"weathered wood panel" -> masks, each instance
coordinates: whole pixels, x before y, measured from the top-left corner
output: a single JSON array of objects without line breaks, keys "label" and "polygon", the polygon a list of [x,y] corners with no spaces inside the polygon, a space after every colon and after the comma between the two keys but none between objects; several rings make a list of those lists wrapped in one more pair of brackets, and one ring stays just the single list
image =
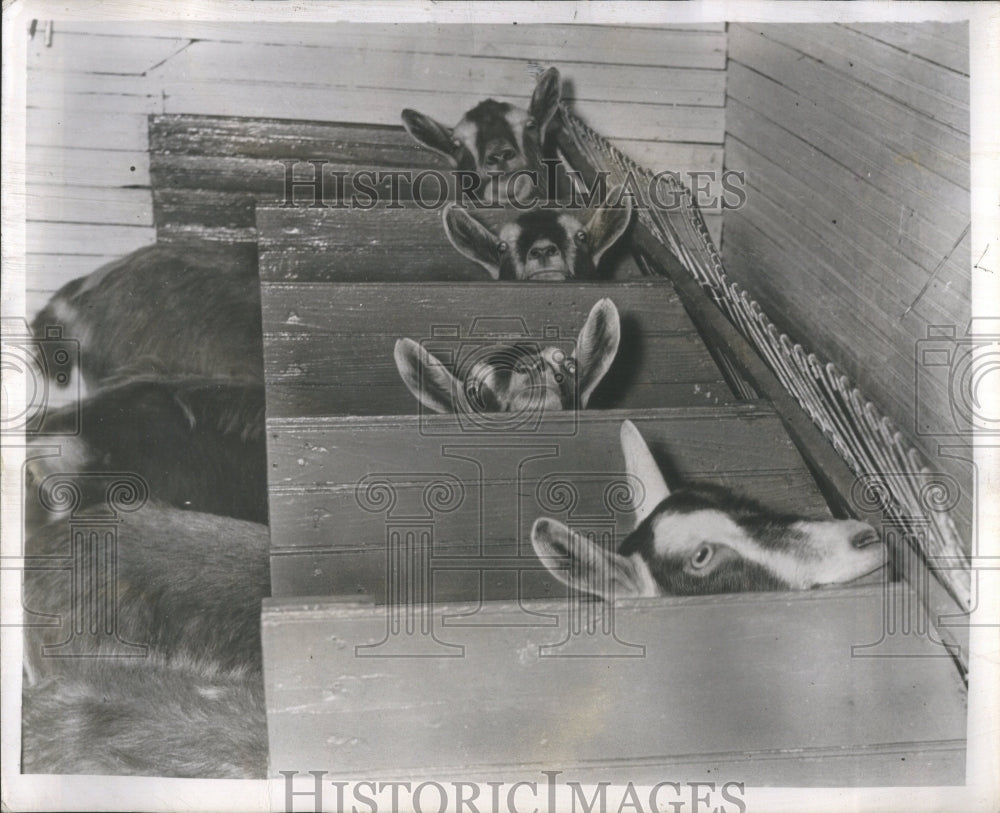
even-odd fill
[{"label": "weathered wood panel", "polygon": [[[628,485],[618,437],[623,419],[633,419],[671,480],[714,480],[780,509],[818,516],[827,515],[826,503],[771,407],[755,402],[732,406],[549,414],[515,424],[506,416],[463,417],[435,415],[353,418],[268,418],[269,481],[273,596],[367,594],[385,600],[388,535],[403,527],[427,535],[430,555],[453,562],[438,563],[433,582],[434,600],[471,600],[514,597],[518,588],[535,597],[561,594],[566,590],[543,572],[531,549],[528,533],[537,516],[552,516],[620,543],[632,525],[632,513],[613,484]],[[480,584],[479,565],[489,571]]]},{"label": "weathered wood panel", "polygon": [[[269,415],[279,417],[346,414],[415,414],[420,406],[401,380],[393,358],[394,343],[402,337],[418,341],[452,367],[470,348],[518,340],[560,347],[569,355],[593,305],[604,296],[614,301],[622,321],[622,336],[615,362],[591,398],[590,408],[705,405],[730,402],[733,396],[670,285],[663,282],[606,283],[490,283],[300,283],[266,282],[261,286]],[[262,258],[265,277],[274,275],[268,252]],[[335,270],[339,265],[335,256],[329,263]]]},{"label": "weathered wood panel", "polygon": [[751,291],[772,320],[809,349],[836,363],[926,456],[933,467],[957,478],[963,498],[953,515],[964,538],[971,535],[971,470],[968,464],[938,454],[939,438],[961,439],[953,417],[949,381],[920,363],[919,355],[934,325],[952,325],[961,337],[969,324],[971,287],[968,35],[967,24],[856,24],[844,25],[731,25],[729,31],[726,166],[746,173],[747,204],[727,213],[723,256],[729,276]]},{"label": "weathered wood panel", "polygon": [[[412,199],[382,203],[370,209],[353,208],[344,202],[344,208],[258,207],[256,221],[262,280],[285,281],[349,281],[447,280],[490,281],[490,276],[481,266],[460,254],[448,240],[442,220],[443,208],[435,205],[439,197],[445,198],[448,191],[431,185],[429,191],[417,192],[423,202],[419,207]],[[601,280],[625,280],[644,276],[628,251],[628,234],[602,258],[598,273]],[[516,211],[484,208],[471,213],[497,233],[503,224],[518,216]],[[586,225],[593,212],[585,208],[568,206],[560,209]],[[314,191],[306,189],[306,201],[311,199]]]},{"label": "weathered wood panel", "polygon": [[[720,170],[722,157],[726,34],[722,23],[650,28],[595,26],[498,26],[217,23],[187,20],[147,22],[57,22],[50,45],[43,36],[34,36],[28,47],[28,184],[72,185],[83,206],[55,214],[54,223],[107,223],[122,225],[134,222],[130,208],[148,211],[150,172],[147,151],[147,114],[227,114],[251,119],[284,118],[398,125],[400,108],[415,105],[451,124],[477,100],[490,96],[523,103],[531,92],[534,66],[557,64],[564,76],[564,96],[577,112],[615,137],[617,144],[657,170]],[[268,157],[227,153],[228,146],[209,157],[177,153],[166,178],[153,167],[159,238],[252,241],[252,205],[264,193],[280,196],[281,168],[254,163]],[[46,242],[28,245],[28,253],[64,256],[54,267],[71,268],[80,246],[62,240],[59,230],[39,235]],[[114,233],[94,231],[88,253],[120,257],[135,246]],[[248,190],[229,203],[242,221],[217,211],[214,221],[210,201],[197,193]],[[28,281],[35,300],[69,280]],[[167,187],[190,190],[187,213]],[[426,164],[437,159],[409,142],[405,147]],[[709,227],[717,240],[721,233],[721,215],[709,213]],[[296,156],[294,144],[285,143],[281,156]],[[303,145],[308,157],[331,155]],[[95,189],[89,213],[85,204],[88,188]],[[135,203],[135,190],[144,190],[146,203]],[[122,193],[119,199],[108,198],[109,189]],[[205,232],[201,219],[215,228]]]},{"label": "weathered wood panel", "polygon": [[[664,780],[713,781],[734,777],[750,785],[845,786],[942,785],[964,782],[965,692],[947,657],[927,637],[901,636],[883,643],[882,655],[907,650],[925,656],[907,659],[859,656],[851,648],[879,641],[882,635],[882,587],[621,603],[617,605],[541,602],[438,606],[424,613],[408,607],[410,626],[388,633],[389,610],[318,601],[266,600],[263,621],[271,774],[317,764],[343,776],[425,775],[469,780],[540,781],[540,770],[562,770],[559,781],[653,784]],[[572,635],[573,612],[596,614],[598,633]],[[892,601],[915,600],[891,590]],[[899,714],[901,708],[920,709],[921,714]]]}]

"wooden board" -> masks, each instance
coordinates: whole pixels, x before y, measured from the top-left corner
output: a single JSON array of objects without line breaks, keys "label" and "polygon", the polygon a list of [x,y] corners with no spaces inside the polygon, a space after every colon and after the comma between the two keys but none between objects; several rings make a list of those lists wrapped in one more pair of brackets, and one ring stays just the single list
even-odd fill
[{"label": "wooden board", "polygon": [[[437,606],[410,619],[415,625],[389,634],[390,609],[291,599],[264,601],[263,632],[271,775],[315,765],[344,777],[431,776],[484,782],[496,778],[544,782],[540,770],[562,771],[559,781],[653,784],[660,781],[737,781],[764,786],[875,786],[960,784],[964,781],[965,692],[950,661],[927,636],[906,635],[884,640],[878,657],[865,657],[864,646],[882,639],[883,589],[881,587],[621,602],[611,612],[607,604],[540,602]],[[571,623],[591,612],[597,632],[571,635]],[[889,601],[907,601],[906,588],[888,591]]]},{"label": "wooden board", "polygon": [[[490,276],[480,265],[459,254],[447,238],[442,220],[443,208],[435,203],[449,199],[447,190],[432,186],[417,195],[426,195],[421,206],[412,200],[382,203],[370,209],[356,208],[344,201],[343,208],[310,208],[305,204],[294,207],[258,206],[256,217],[261,277],[264,281],[400,281],[435,280],[490,281]],[[602,280],[628,280],[643,276],[628,250],[628,234],[602,258],[598,271]],[[496,233],[502,225],[517,217],[518,212],[500,208],[482,208],[472,213]],[[585,225],[593,214],[588,208],[567,206],[559,210],[571,215]],[[307,189],[307,200],[312,197],[312,190]]]},{"label": "wooden board", "polygon": [[[668,282],[653,281],[625,283],[361,283],[262,283],[262,307],[265,338],[265,377],[268,387],[268,414],[274,418],[345,414],[416,414],[419,404],[403,383],[392,356],[396,340],[410,337],[447,361],[445,353],[458,354],[485,342],[504,343],[513,338],[572,351],[577,336],[595,302],[607,296],[615,303],[622,321],[622,338],[615,362],[591,398],[590,408],[727,404],[734,398]],[[275,276],[266,251],[262,265],[264,276]]]},{"label": "wooden board", "polygon": [[[353,418],[268,418],[269,499],[272,540],[272,595],[366,594],[385,600],[387,534],[430,533],[432,556],[442,558],[432,584],[436,601],[513,597],[519,588],[534,597],[564,594],[565,590],[541,569],[531,549],[528,530],[538,516],[551,516],[584,530],[614,535],[619,543],[632,526],[631,510],[611,484],[624,478],[619,432],[625,417],[635,422],[671,481],[713,480],[779,509],[814,516],[827,515],[826,504],[774,411],[760,402],[744,402],[733,406],[549,414],[519,425],[497,416],[470,417],[437,415]],[[479,568],[484,558],[492,560],[481,582]]]}]

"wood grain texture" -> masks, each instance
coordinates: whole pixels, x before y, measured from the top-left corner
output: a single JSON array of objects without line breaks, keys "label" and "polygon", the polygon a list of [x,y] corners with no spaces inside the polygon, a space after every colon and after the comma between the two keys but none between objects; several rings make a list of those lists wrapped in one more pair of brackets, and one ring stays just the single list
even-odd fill
[{"label": "wood grain texture", "polygon": [[746,172],[747,200],[742,208],[727,213],[723,256],[729,276],[751,292],[778,326],[806,348],[837,364],[937,469],[957,478],[964,498],[952,514],[963,538],[972,540],[972,468],[939,452],[939,438],[949,435],[962,442],[952,414],[950,387],[916,360],[935,325],[954,325],[961,336],[970,320],[972,245],[967,231],[970,220],[968,34],[965,24],[853,24],[845,25],[731,25],[729,32],[726,167]]},{"label": "wood grain texture", "polygon": [[[552,516],[582,529],[614,535],[618,543],[632,527],[632,513],[611,485],[625,479],[618,432],[625,417],[635,422],[671,482],[713,480],[777,508],[811,516],[829,515],[825,501],[773,410],[762,403],[746,402],[731,406],[548,414],[516,423],[502,416],[459,417],[442,415],[268,419],[269,494],[272,537],[272,588],[274,596],[362,593],[384,601],[387,533],[401,524],[432,533],[435,557],[499,557],[532,575],[521,588],[550,596],[557,585],[540,573],[527,533],[537,516]],[[481,598],[479,582],[458,566],[456,574],[435,575],[434,594],[438,600]],[[507,578],[488,590],[490,598],[510,598],[518,580]],[[384,480],[386,491],[368,483]]]},{"label": "wood grain texture", "polygon": [[[395,342],[402,337],[417,340],[451,367],[481,346],[520,340],[573,352],[577,336],[596,301],[608,296],[618,308],[623,333],[615,363],[592,395],[591,409],[729,403],[734,397],[668,282],[598,283],[502,283],[490,281],[455,284],[437,282],[351,283],[302,283],[266,282],[261,286],[269,415],[279,417],[346,414],[415,414],[420,406],[401,380],[392,355]],[[262,254],[262,270],[266,277],[269,255]]]},{"label": "wood grain texture", "polygon": [[[478,264],[461,255],[449,241],[442,221],[443,207],[434,205],[438,199],[449,199],[447,189],[430,185],[417,195],[426,202],[419,206],[412,199],[381,203],[370,209],[353,208],[345,202],[339,203],[345,208],[259,207],[256,219],[262,281],[334,281],[451,280],[490,281],[489,274]],[[627,280],[641,277],[642,273],[628,251],[627,234],[603,256],[597,273],[602,280]],[[484,208],[471,213],[496,233],[503,225],[517,217],[517,211]],[[586,226],[594,211],[582,207],[563,207],[560,211],[572,216]],[[409,184],[404,183],[401,193],[410,193]],[[345,191],[342,200],[349,200],[353,192]],[[309,188],[306,199],[311,199],[313,191]]]},{"label": "wood grain texture", "polygon": [[[410,105],[452,125],[466,109],[487,96],[524,104],[532,91],[534,66],[556,64],[564,78],[564,98],[580,113],[659,170],[721,169],[726,43],[725,25],[714,23],[656,28],[621,26],[522,26],[242,24],[184,20],[177,22],[61,22],[49,46],[43,37],[32,38],[28,50],[28,182],[76,186],[82,209],[54,213],[58,223],[89,222],[70,219],[107,206],[99,222],[125,223],[137,189],[153,188],[158,239],[178,241],[252,242],[252,201],[278,199],[282,175],[274,175],[273,157],[346,157],[353,167],[371,156],[349,140],[321,142],[294,136],[295,126],[273,143],[255,133],[257,119],[276,119],[394,125],[397,149],[382,156],[394,167],[440,165],[437,158],[398,132],[400,110]],[[191,131],[163,144],[148,130],[147,114],[219,114],[251,119],[242,135],[234,131],[218,142]],[[75,257],[80,247],[57,236],[43,246],[28,245],[29,251]],[[121,256],[134,246],[104,232],[99,251],[84,245],[85,253]],[[231,192],[239,197],[215,209],[205,192]],[[146,141],[152,134],[156,154],[151,181]],[[721,215],[711,214],[708,222],[717,239],[721,234]],[[28,283],[40,292],[49,281]],[[120,198],[109,200],[108,190],[120,190]],[[148,201],[136,205],[139,212],[149,209]],[[88,202],[86,188],[96,189]]]},{"label": "wood grain texture", "polygon": [[[311,765],[345,775],[427,774],[455,778],[540,779],[540,770],[563,770],[560,781],[595,777],[613,783],[738,778],[750,785],[882,786],[961,783],[964,776],[965,692],[946,657],[910,658],[904,670],[896,657],[852,657],[852,648],[880,640],[883,591],[877,587],[687,599],[660,599],[608,605],[543,602],[442,605],[421,618],[435,638],[419,631],[388,638],[386,609],[302,600],[265,601],[263,624],[271,772]],[[597,624],[613,622],[614,636],[568,634],[571,607],[596,613]],[[942,654],[927,638],[907,641],[926,656]],[[558,657],[589,652],[619,657]],[[408,657],[434,648],[438,657]],[[899,708],[919,708],[920,714],[898,714]]]}]

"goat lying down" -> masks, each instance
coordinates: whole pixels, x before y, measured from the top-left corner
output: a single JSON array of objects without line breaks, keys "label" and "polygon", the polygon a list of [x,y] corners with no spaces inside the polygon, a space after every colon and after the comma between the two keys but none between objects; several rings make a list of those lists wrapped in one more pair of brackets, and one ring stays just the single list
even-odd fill
[{"label": "goat lying down", "polygon": [[[268,760],[260,644],[260,602],[270,591],[267,527],[234,519],[149,505],[121,518],[113,570],[106,577],[77,579],[81,594],[74,594],[74,572],[88,574],[105,563],[105,545],[91,538],[72,546],[66,524],[50,524],[27,538],[24,583],[24,608],[59,620],[52,626],[26,626],[22,728],[23,770],[28,773],[77,773],[229,778],[263,778]],[[87,626],[79,610],[111,613],[116,641],[146,647],[146,651],[104,638],[90,640],[74,631],[73,622]],[[42,650],[71,641],[85,657],[59,657],[60,650]]]},{"label": "goat lying down", "polygon": [[541,347],[536,343],[491,346],[467,359],[455,377],[442,362],[415,341],[405,338],[397,341],[394,352],[397,368],[406,386],[424,407],[439,413],[530,412],[537,415],[544,412],[585,408],[591,395],[611,366],[619,346],[621,329],[618,311],[611,299],[603,298],[593,306],[570,355],[555,346]]},{"label": "goat lying down", "polygon": [[620,434],[627,472],[642,486],[643,502],[635,507],[637,526],[621,544],[617,552],[603,548],[554,519],[538,518],[530,532],[535,552],[556,578],[575,589],[607,599],[669,595],[690,595],[769,590],[797,590],[852,581],[883,567],[887,553],[873,527],[855,520],[814,520],[779,514],[715,485],[697,485],[671,492],[638,429],[626,420]]},{"label": "goat lying down", "polygon": [[[246,247],[170,244],[155,244],[133,252],[61,287],[31,323],[34,336],[44,338],[48,327],[62,326],[62,336],[79,341],[80,373],[88,391],[122,377],[141,375],[221,376],[252,381],[263,380],[263,349],[258,272],[255,251]],[[60,369],[58,365],[48,364],[50,370]]]},{"label": "goat lying down", "polygon": [[[38,434],[29,440],[29,447],[37,449],[59,445],[59,455],[33,457],[28,463],[28,513],[31,517],[37,490],[51,474],[74,482],[80,493],[80,507],[102,503],[108,481],[102,474],[125,472],[140,475],[153,499],[178,507],[267,523],[267,481],[264,416],[265,400],[263,383],[197,377],[143,378],[126,380],[103,388],[81,401],[48,414]],[[78,425],[78,434],[69,437],[64,433]]]}]

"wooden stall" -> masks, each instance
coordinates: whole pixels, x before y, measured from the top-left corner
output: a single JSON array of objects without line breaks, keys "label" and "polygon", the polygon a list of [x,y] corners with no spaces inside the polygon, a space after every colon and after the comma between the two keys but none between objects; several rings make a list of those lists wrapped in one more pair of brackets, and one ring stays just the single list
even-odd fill
[{"label": "wooden stall", "polygon": [[[887,569],[861,584],[805,592],[596,602],[569,591],[540,562],[530,545],[531,524],[548,515],[614,548],[635,525],[618,432],[626,418],[638,426],[670,483],[711,480],[790,513],[826,518],[844,514],[821,463],[832,459],[840,486],[854,481],[844,461],[691,276],[676,287],[652,270],[675,257],[646,231],[627,235],[600,282],[522,284],[490,282],[445,239],[440,214],[408,203],[370,209],[308,206],[317,170],[335,196],[337,172],[446,168],[398,127],[399,109],[413,105],[447,122],[488,94],[523,103],[531,92],[531,70],[566,56],[564,97],[590,125],[651,170],[721,170],[725,138],[727,167],[747,170],[747,205],[726,214],[725,256],[731,275],[759,298],[780,325],[845,367],[904,426],[911,426],[913,348],[930,325],[967,315],[967,117],[960,31],[942,27],[925,34],[896,26],[696,26],[686,29],[415,26],[225,26],[176,22],[136,41],[124,24],[73,24],[55,32],[65,51],[31,50],[34,95],[29,106],[29,309],[69,278],[150,241],[230,244],[258,255],[264,331],[272,588],[262,619],[271,774],[323,766],[339,776],[426,776],[510,781],[551,767],[576,780],[631,782],[736,778],[749,784],[825,786],[960,784],[965,770],[965,698],[961,653],[941,638],[925,608],[926,590]],[[538,414],[516,422],[501,416],[428,414],[405,387],[392,359],[394,341],[407,336],[433,348],[453,342],[521,338],[570,347],[594,302],[610,297],[623,318],[620,354],[586,411]],[[939,383],[928,405],[937,420],[948,414]],[[720,240],[723,213],[707,211],[707,233]],[[67,169],[57,182],[43,174],[46,160]],[[891,77],[875,68],[888,49]],[[58,207],[44,192],[48,184],[61,189]],[[507,320],[503,330],[479,330],[492,319]],[[339,78],[366,74],[366,88]],[[288,178],[303,185],[289,201]],[[966,478],[965,464],[942,464]]]}]

